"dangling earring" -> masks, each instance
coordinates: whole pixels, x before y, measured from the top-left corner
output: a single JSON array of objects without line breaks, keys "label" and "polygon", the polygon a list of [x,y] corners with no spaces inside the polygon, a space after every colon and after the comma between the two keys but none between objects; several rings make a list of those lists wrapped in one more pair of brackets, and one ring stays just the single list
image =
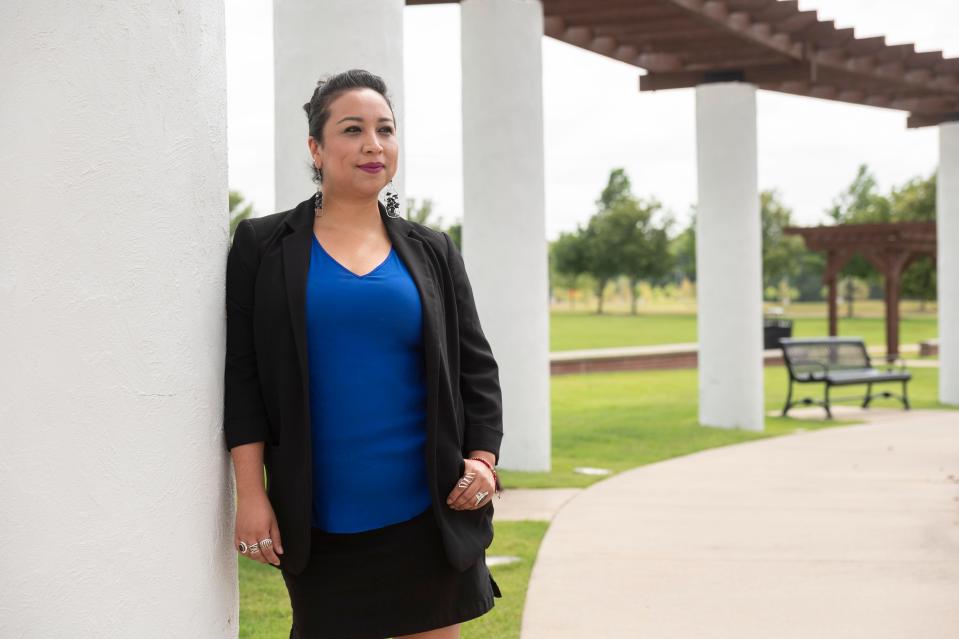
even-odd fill
[{"label": "dangling earring", "polygon": [[399,208],[398,195],[391,179],[387,187],[386,203],[387,215],[389,217],[396,218],[400,217],[400,214],[392,214]]}]

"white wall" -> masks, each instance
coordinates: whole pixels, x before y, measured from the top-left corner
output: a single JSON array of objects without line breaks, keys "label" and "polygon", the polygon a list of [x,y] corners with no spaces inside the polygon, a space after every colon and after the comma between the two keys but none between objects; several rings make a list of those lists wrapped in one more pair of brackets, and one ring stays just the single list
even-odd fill
[{"label": "white wall", "polygon": [[462,39],[464,214],[462,233],[463,252],[481,322],[498,364],[503,398],[504,436],[499,464],[505,468],[528,471],[549,471],[551,462],[548,279],[545,231],[542,70],[543,10],[539,0],[465,0],[461,3]]},{"label": "white wall", "polygon": [[0,216],[0,427],[3,439],[0,461],[0,510],[5,546],[0,579],[0,637],[62,638],[236,637],[237,631],[236,553],[232,546],[232,473],[221,429],[224,334],[224,268],[228,244],[224,38],[223,6],[220,0],[168,3],[139,0],[105,3],[12,0],[0,4],[0,192],[4,198]]},{"label": "white wall", "polygon": [[940,161],[937,179],[937,272],[940,354],[939,401],[945,404],[959,405],[959,252],[956,248],[959,244],[959,121],[939,124]]},{"label": "white wall", "polygon": [[762,283],[760,206],[757,177],[756,87],[748,83],[724,82],[696,86],[696,109],[698,200],[696,238],[698,337],[699,422],[704,425],[762,431],[764,427]]}]

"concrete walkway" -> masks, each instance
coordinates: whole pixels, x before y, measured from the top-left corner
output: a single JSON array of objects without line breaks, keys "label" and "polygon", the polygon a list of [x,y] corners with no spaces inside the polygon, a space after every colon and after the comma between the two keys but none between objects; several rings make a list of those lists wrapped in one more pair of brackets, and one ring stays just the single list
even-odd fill
[{"label": "concrete walkway", "polygon": [[556,513],[571,499],[585,489],[579,488],[523,489],[507,488],[497,495],[494,502],[494,524],[499,521],[534,520],[551,521]]},{"label": "concrete walkway", "polygon": [[[540,548],[529,585],[522,626],[522,639],[606,638],[669,639],[913,638],[954,639],[959,636],[959,412],[836,407],[836,418],[865,417],[870,423],[798,434],[709,450],[624,472],[572,495],[555,514]],[[820,408],[794,409],[815,416]]]}]

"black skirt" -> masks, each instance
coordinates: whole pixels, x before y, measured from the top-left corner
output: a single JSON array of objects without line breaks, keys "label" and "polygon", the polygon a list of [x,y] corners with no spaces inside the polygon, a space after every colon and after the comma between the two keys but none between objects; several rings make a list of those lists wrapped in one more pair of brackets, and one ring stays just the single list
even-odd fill
[{"label": "black skirt", "polygon": [[485,552],[474,565],[461,573],[452,567],[446,558],[440,533],[431,507],[413,519],[360,533],[330,533],[313,527],[310,560],[304,572],[298,575],[282,572],[290,598],[293,616],[290,639],[380,639],[440,628],[479,617],[494,607],[493,598],[501,594],[485,563]]}]

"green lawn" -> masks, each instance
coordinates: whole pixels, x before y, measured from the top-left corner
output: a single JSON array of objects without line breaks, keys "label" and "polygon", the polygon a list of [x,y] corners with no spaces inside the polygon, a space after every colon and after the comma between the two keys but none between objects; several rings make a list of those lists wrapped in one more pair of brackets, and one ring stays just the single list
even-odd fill
[{"label": "green lawn", "polygon": [[493,566],[491,571],[504,596],[494,599],[495,606],[489,613],[462,625],[462,639],[519,639],[522,614],[530,575],[541,540],[548,527],[548,521],[504,521],[495,523],[495,534],[493,543],[487,550],[487,555],[507,555],[520,557],[520,561],[512,564]]},{"label": "green lawn", "polygon": [[[556,351],[697,342],[697,318],[695,313],[644,313],[634,316],[626,314],[605,314],[598,316],[591,312],[561,312],[553,311],[550,320],[550,351]],[[885,323],[883,317],[868,317],[840,318],[838,328],[839,336],[855,336],[864,338],[868,347],[885,346]],[[905,314],[900,321],[900,344],[916,344],[921,340],[938,337],[936,314]],[[824,314],[817,317],[794,316],[793,337],[812,337],[828,335],[828,322]]]},{"label": "green lawn", "polygon": [[[594,466],[608,468],[616,472],[710,448],[766,437],[787,435],[799,429],[821,429],[853,423],[800,420],[791,418],[767,417],[763,434],[697,426],[697,372],[694,368],[673,370],[624,372],[556,376],[551,379],[552,435],[552,471],[545,474],[500,470],[503,488],[583,487],[606,478],[572,473],[573,466]],[[463,639],[518,639],[526,589],[539,544],[549,525],[544,521],[496,522],[496,534],[488,555],[518,555],[521,562],[491,568],[503,594],[491,612],[463,625]],[[567,349],[695,341],[695,315],[661,315],[630,317],[597,317],[586,314],[552,313],[553,349],[562,343]],[[241,603],[240,638],[287,638],[290,624],[289,600],[279,572],[245,559],[239,559]],[[948,408],[937,404],[938,369],[913,368],[909,392],[913,408]],[[786,371],[779,366],[764,369],[766,410],[781,410],[787,387]],[[856,330],[841,333],[863,335],[870,344],[883,344],[881,319],[859,318],[839,324]],[[903,344],[935,335],[935,319],[917,317],[903,323]],[[817,319],[800,319],[793,334],[816,335],[825,322]],[[795,397],[821,396],[821,388],[801,385]],[[874,400],[873,407],[899,406],[895,399]],[[850,387],[834,395],[843,396],[859,394],[860,387]],[[900,387],[891,383],[888,388],[896,393]],[[858,405],[856,401],[838,401],[842,404]]]},{"label": "green lawn", "polygon": [[[481,617],[462,624],[462,639],[518,639],[527,586],[538,548],[548,526],[546,521],[505,521],[495,523],[495,538],[486,555],[519,556],[520,561],[506,565],[492,566],[491,571],[504,597],[494,599],[494,608]],[[276,569],[244,558],[238,559],[240,588],[240,639],[286,639],[292,621],[288,596],[281,576]]]},{"label": "green lawn", "polygon": [[[714,447],[792,433],[798,428],[812,430],[857,422],[835,420],[831,422],[767,416],[763,433],[698,426],[697,369],[675,369],[665,370],[599,373],[555,376],[551,379],[552,431],[552,470],[548,474],[499,470],[505,491],[512,487],[532,488],[586,486],[605,478],[573,473],[573,467],[586,466],[608,468],[616,472]],[[950,408],[937,403],[938,368],[911,368],[913,378],[908,387],[912,408]],[[782,410],[789,378],[784,367],[776,366],[764,368],[766,411]],[[822,399],[822,388],[817,385],[796,385],[793,399],[809,396]],[[833,392],[833,397],[860,396],[865,387],[850,386]],[[896,399],[873,399],[872,407],[900,407]],[[889,390],[899,393],[900,384],[874,385],[874,391]],[[834,402],[840,405],[859,405],[856,400]]]},{"label": "green lawn", "polygon": [[[713,447],[790,433],[798,429],[820,429],[852,423],[835,421],[831,423],[767,417],[765,433],[699,427],[696,423],[696,371],[692,369],[603,373],[552,377],[551,383],[553,471],[549,473],[526,473],[504,470],[499,471],[504,488],[586,486],[604,478],[572,473],[574,466],[597,466],[619,471]],[[544,522],[497,522],[495,539],[487,554],[521,556],[522,562],[491,568],[504,594],[490,613],[463,625],[463,639],[485,638],[496,639],[518,638],[526,587],[538,547],[548,525]],[[273,639],[287,636],[290,620],[288,596],[278,571],[240,558],[241,638]],[[936,403],[938,369],[915,369],[908,389],[914,408],[947,408]],[[765,369],[767,410],[779,409],[785,396],[786,374],[780,366]],[[874,400],[874,407],[896,406],[894,399]],[[846,389],[841,395],[852,395],[858,391]]]},{"label": "green lawn", "polygon": [[289,598],[282,576],[276,568],[262,564],[238,555],[240,598],[240,638],[273,639],[288,638],[292,619]]}]

